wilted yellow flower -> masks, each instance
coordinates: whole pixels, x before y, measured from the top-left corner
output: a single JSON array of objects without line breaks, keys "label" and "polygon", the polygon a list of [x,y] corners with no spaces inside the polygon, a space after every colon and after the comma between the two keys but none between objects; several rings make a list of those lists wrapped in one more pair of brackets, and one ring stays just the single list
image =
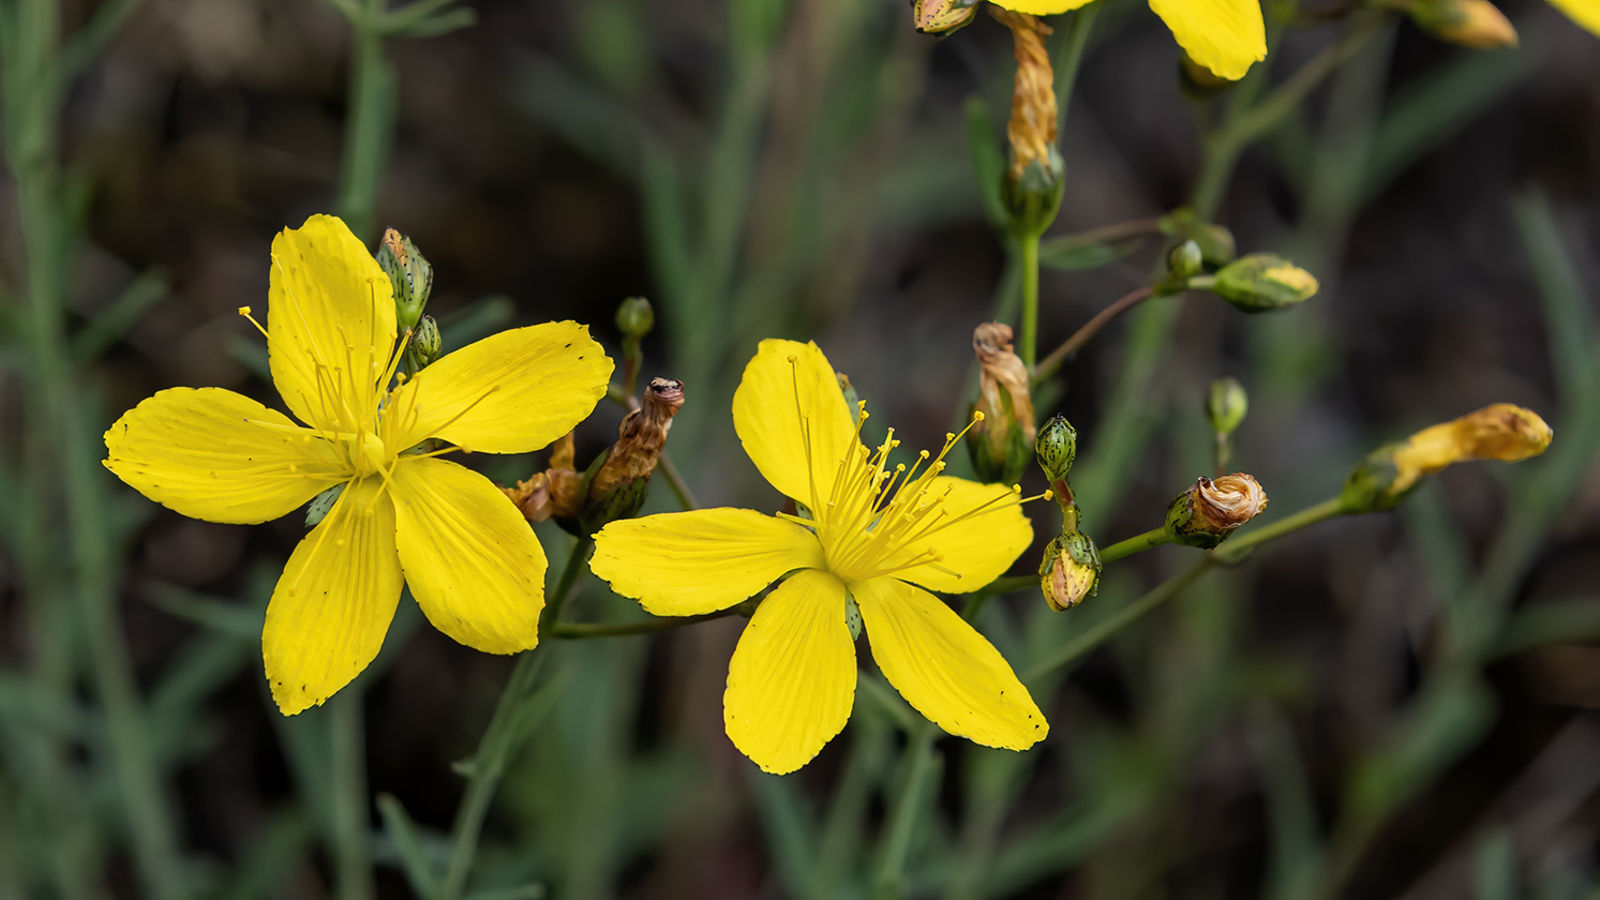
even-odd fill
[{"label": "wilted yellow flower", "polygon": [[1515,405],[1502,403],[1488,406],[1453,421],[1432,426],[1414,434],[1393,451],[1392,458],[1397,473],[1391,492],[1398,493],[1406,491],[1421,478],[1457,462],[1476,459],[1519,461],[1543,453],[1553,439],[1553,431],[1543,419],[1531,411]]},{"label": "wilted yellow flower", "polygon": [[[389,390],[401,356],[390,279],[338,218],[314,215],[300,228],[281,232],[272,244],[267,337],[272,378],[285,404],[304,425],[237,393],[218,388],[160,390],[124,415],[106,432],[107,468],[147,497],[191,518],[250,525],[284,516],[335,485],[343,488],[332,508],[294,550],[269,602],[262,639],[265,669],[274,699],[286,715],[321,703],[360,673],[377,655],[406,582],[432,625],[463,644],[492,653],[515,653],[536,645],[546,560],[540,545],[514,506],[484,476],[436,456],[459,449],[518,454],[542,447],[588,416],[605,392],[612,364],[584,327],[567,321],[505,331],[447,355],[395,390]],[[429,453],[406,452],[427,439],[452,445]]]},{"label": "wilted yellow flower", "polygon": [[983,587],[1006,570],[1033,538],[1015,490],[942,475],[945,457],[960,436],[951,434],[937,457],[923,451],[911,467],[888,464],[893,432],[873,451],[859,440],[866,412],[847,405],[834,370],[817,345],[767,339],[747,367],[733,401],[734,425],[747,454],[771,485],[805,508],[801,515],[722,508],[663,514],[613,522],[598,532],[591,570],[655,615],[701,615],[736,605],[782,579],[757,607],[732,656],[724,699],[724,727],[735,746],[767,772],[786,773],[802,767],[841,731],[852,709],[857,674],[855,648],[847,621],[847,597],[854,599],[880,671],[913,707],[945,730],[984,745],[1022,750],[1046,736],[1044,717],[999,652],[931,590],[959,593]]},{"label": "wilted yellow flower", "polygon": [[[1196,62],[1220,77],[1237,81],[1244,76],[1252,64],[1265,59],[1267,51],[1264,22],[1259,0],[1150,0],[1150,7],[1166,24],[1183,50]],[[1014,11],[1036,15],[1060,14],[1084,6],[1093,0],[992,0],[998,5]],[[1564,0],[1570,3],[1581,3],[1589,0]]]},{"label": "wilted yellow flower", "polygon": [[983,419],[972,426],[967,435],[967,444],[977,475],[984,481],[1010,483],[1019,480],[1032,455],[1036,432],[1034,407],[1030,396],[1028,368],[1013,350],[1011,328],[1003,322],[982,323],[974,330],[973,347],[980,369],[980,388],[975,410],[983,414]]}]

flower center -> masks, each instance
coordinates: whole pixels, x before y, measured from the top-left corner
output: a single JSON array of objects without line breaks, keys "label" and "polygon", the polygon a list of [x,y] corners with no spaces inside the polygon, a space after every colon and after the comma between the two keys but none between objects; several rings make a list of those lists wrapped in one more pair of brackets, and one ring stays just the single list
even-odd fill
[{"label": "flower center", "polygon": [[386,468],[389,457],[385,444],[374,432],[362,432],[350,442],[349,452],[355,475],[362,477],[372,475]]},{"label": "flower center", "polygon": [[[1020,486],[969,507],[949,499],[955,485],[936,481],[947,467],[946,456],[983,414],[974,411],[972,420],[958,433],[946,433],[944,445],[936,456],[922,450],[909,468],[903,463],[889,467],[889,455],[900,443],[891,427],[882,443],[870,451],[859,438],[868,415],[863,401],[858,407],[855,428],[840,456],[841,460],[831,485],[813,486],[812,494],[821,504],[811,511],[811,518],[788,517],[814,531],[822,545],[831,572],[848,581],[862,580],[925,565],[958,575],[940,566],[941,555],[927,545],[929,539],[952,526],[1019,502]],[[814,440],[809,421],[801,410],[796,377],[796,412],[800,417],[808,472],[813,471]]]}]

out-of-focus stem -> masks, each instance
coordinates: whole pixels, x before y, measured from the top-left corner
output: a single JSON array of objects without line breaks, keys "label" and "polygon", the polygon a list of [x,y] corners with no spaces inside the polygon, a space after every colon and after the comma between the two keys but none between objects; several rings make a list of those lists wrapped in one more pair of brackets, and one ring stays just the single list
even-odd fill
[{"label": "out-of-focus stem", "polygon": [[1114,318],[1153,295],[1154,291],[1151,286],[1144,286],[1128,293],[1103,309],[1087,322],[1033,369],[1032,378],[1036,383],[1050,377],[1070,357],[1079,350],[1100,330]]},{"label": "out-of-focus stem", "polygon": [[1017,236],[1021,255],[1022,283],[1022,303],[1019,354],[1024,364],[1032,368],[1036,357],[1038,322],[1039,285],[1039,251],[1040,235],[1034,232]]},{"label": "out-of-focus stem", "polygon": [[1172,543],[1172,535],[1163,528],[1156,528],[1103,548],[1099,552],[1102,563],[1107,564],[1131,555],[1145,551],[1161,545]]},{"label": "out-of-focus stem", "polygon": [[901,768],[903,773],[900,789],[888,814],[871,896],[878,900],[890,900],[904,894],[904,871],[933,763],[933,746],[937,727],[921,721],[910,736],[902,757]]}]

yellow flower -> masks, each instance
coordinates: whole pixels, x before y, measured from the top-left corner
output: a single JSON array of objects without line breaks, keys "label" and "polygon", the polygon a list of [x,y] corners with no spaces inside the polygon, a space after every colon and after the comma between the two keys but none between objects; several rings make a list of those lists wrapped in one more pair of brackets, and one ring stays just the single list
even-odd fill
[{"label": "yellow flower", "polygon": [[1452,421],[1428,427],[1414,434],[1393,450],[1392,457],[1397,476],[1390,490],[1394,495],[1406,491],[1421,478],[1457,462],[1474,459],[1491,459],[1503,461],[1520,461],[1543,453],[1553,439],[1553,430],[1534,412],[1512,404],[1500,403],[1482,408]]},{"label": "yellow flower", "polygon": [[344,486],[332,510],[295,548],[269,602],[263,634],[264,666],[274,699],[287,716],[321,703],[360,673],[377,656],[405,581],[432,625],[463,644],[488,652],[513,653],[535,646],[546,562],[541,546],[519,512],[486,477],[429,453],[404,452],[430,437],[472,452],[519,453],[541,448],[587,417],[605,391],[613,364],[581,325],[564,321],[505,331],[449,354],[392,392],[388,389],[400,357],[390,282],[368,251],[338,218],[313,215],[300,229],[281,232],[272,244],[267,337],[272,378],[285,404],[305,426],[240,394],[217,388],[163,390],[123,415],[106,433],[107,468],[149,498],[191,518],[252,525],[286,515],[332,486]]},{"label": "yellow flower", "polygon": [[1600,36],[1600,0],[1550,0],[1551,4],[1564,13],[1576,23],[1593,34]]},{"label": "yellow flower", "polygon": [[[1183,50],[1197,63],[1223,79],[1238,80],[1244,76],[1252,64],[1265,59],[1267,52],[1264,23],[1259,0],[1150,0],[1150,7],[1166,24]],[[1058,14],[1085,6],[1094,0],[993,0],[997,5],[1014,11],[1036,15]],[[1586,3],[1594,0],[1562,0],[1567,3]]]},{"label": "yellow flower", "polygon": [[983,586],[1003,573],[1032,540],[1015,491],[942,475],[944,458],[959,436],[950,434],[937,458],[923,452],[911,467],[887,465],[894,433],[873,451],[860,442],[864,408],[852,414],[828,360],[814,344],[767,340],[746,368],[732,405],[736,430],[749,457],[772,486],[808,509],[811,515],[767,515],[740,509],[700,510],[612,522],[597,535],[592,570],[625,596],[636,598],[654,615],[700,615],[736,605],[781,578],[782,582],[759,604],[732,656],[724,699],[725,727],[734,745],[766,771],[782,774],[799,769],[842,729],[852,709],[856,679],[855,646],[846,620],[847,594],[856,602],[878,667],[910,704],[944,730],[988,746],[1024,750],[1045,736],[1048,724],[1011,668],[991,644],[929,590],[963,593]]}]

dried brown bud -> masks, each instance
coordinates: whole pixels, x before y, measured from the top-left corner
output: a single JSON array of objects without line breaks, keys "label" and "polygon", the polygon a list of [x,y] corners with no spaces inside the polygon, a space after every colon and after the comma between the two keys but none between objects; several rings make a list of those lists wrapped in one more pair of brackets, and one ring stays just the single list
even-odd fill
[{"label": "dried brown bud", "polygon": [[1037,163],[1048,171],[1052,169],[1051,151],[1057,144],[1058,115],[1051,61],[1042,38],[1053,31],[1035,16],[991,7],[993,16],[1011,30],[1014,38],[1014,51],[1018,66],[1015,78],[1012,112],[1007,131],[1012,151],[1011,178],[1019,182],[1030,165]]},{"label": "dried brown bud", "polygon": [[609,522],[635,515],[643,505],[650,476],[658,464],[673,418],[685,402],[682,381],[657,377],[652,379],[644,393],[642,406],[625,417],[619,428],[618,440],[608,449],[598,470],[594,471],[580,514],[581,532],[591,534]]},{"label": "dried brown bud", "polygon": [[1268,496],[1254,477],[1242,472],[1214,479],[1200,477],[1192,488],[1176,498],[1169,508],[1165,527],[1176,543],[1206,548],[1215,547],[1236,529],[1262,512],[1268,504]]},{"label": "dried brown bud", "polygon": [[518,482],[515,488],[501,488],[529,522],[539,522],[550,518],[569,519],[576,517],[579,505],[581,474],[574,469],[575,457],[573,434],[569,432],[552,445],[548,469]]},{"label": "dried brown bud", "polygon": [[992,322],[979,325],[974,331],[973,346],[980,369],[980,391],[975,410],[984,414],[982,420],[973,425],[967,436],[968,449],[980,479],[986,482],[1014,483],[1019,480],[1031,456],[1036,434],[1034,409],[1029,391],[1028,368],[1013,351],[1011,327],[1002,323]]}]

